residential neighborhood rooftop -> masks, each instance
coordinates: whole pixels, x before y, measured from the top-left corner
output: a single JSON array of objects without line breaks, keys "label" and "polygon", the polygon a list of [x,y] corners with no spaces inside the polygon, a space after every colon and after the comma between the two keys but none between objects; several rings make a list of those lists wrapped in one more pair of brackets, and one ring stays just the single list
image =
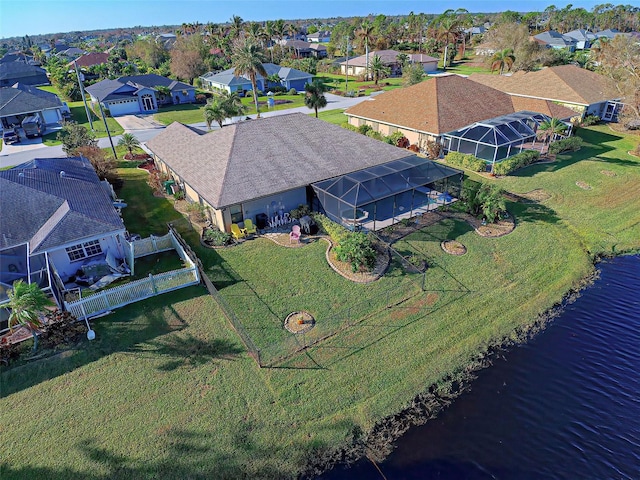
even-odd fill
[{"label": "residential neighborhood rooftop", "polygon": [[173,123],[163,132],[148,142],[147,146],[155,154],[174,169],[204,198],[216,208],[220,208],[284,191],[305,186],[315,182],[413,155],[413,153],[352,132],[301,113],[294,113],[234,124],[201,136],[180,123]]}]

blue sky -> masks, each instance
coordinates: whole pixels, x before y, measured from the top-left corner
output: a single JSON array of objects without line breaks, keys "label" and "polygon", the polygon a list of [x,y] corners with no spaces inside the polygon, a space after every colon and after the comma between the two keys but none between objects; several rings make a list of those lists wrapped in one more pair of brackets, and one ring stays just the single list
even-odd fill
[{"label": "blue sky", "polygon": [[[393,0],[306,0],[298,1],[282,0],[278,1],[266,0],[259,1],[217,0],[0,0],[0,38],[18,36],[123,27],[161,25],[172,25],[196,22],[205,23],[209,22],[220,23],[228,21],[232,15],[238,15],[248,21],[284,19],[362,16],[379,13],[390,15],[407,14],[411,11],[418,13],[440,13],[449,8],[465,8],[471,12],[496,12],[509,9],[517,11],[544,10],[549,4],[561,8],[570,2],[559,3],[552,0],[543,3],[529,0],[444,0],[440,2]],[[587,0],[580,2],[572,2],[574,7],[583,7],[589,10],[602,0]]]}]

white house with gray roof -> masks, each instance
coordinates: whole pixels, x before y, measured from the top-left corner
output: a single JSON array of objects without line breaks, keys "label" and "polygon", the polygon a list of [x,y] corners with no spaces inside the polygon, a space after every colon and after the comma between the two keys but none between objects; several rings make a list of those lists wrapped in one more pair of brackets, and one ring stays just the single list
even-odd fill
[{"label": "white house with gray roof", "polygon": [[[305,84],[311,83],[313,76],[308,73],[288,67],[284,67],[271,63],[263,63],[267,76],[277,74],[281,80],[279,84],[265,79],[262,75],[258,74],[256,80],[258,90],[265,92],[271,87],[282,86],[288,90],[293,89],[304,92]],[[238,92],[245,93],[252,90],[252,86],[248,76],[235,76],[235,68],[231,68],[218,73],[208,73],[200,77],[203,87],[216,91]]]},{"label": "white house with gray roof", "polygon": [[104,261],[109,252],[115,258],[126,259],[125,226],[115,206],[110,185],[106,182],[101,182],[89,161],[80,157],[38,159],[0,172],[0,291],[0,305],[8,300],[7,291],[16,280],[22,279],[39,285],[43,291],[53,294],[60,306],[63,284],[86,265]]}]

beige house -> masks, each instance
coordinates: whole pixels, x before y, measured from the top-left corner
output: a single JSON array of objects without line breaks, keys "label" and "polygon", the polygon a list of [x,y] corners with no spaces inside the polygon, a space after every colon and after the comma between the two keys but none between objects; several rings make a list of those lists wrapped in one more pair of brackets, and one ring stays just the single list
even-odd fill
[{"label": "beige house", "polygon": [[594,72],[572,65],[549,67],[535,72],[527,72],[519,71],[510,76],[500,75],[481,74],[475,73],[469,76],[469,80],[507,93],[513,97],[534,100],[545,100],[567,107],[575,112],[574,116],[596,115],[605,121],[614,120],[621,105],[620,96],[616,91],[613,82],[606,77]]},{"label": "beige house", "polygon": [[[398,60],[398,56],[402,52],[391,50],[369,51],[369,67],[375,56],[379,56],[385,66],[389,67],[391,71],[391,76],[398,76],[402,74],[402,68]],[[362,55],[340,63],[341,71],[343,74],[347,74],[355,76],[365,75],[367,63],[367,55]],[[424,54],[407,54],[409,58],[409,62],[413,64],[420,64],[425,72],[429,72],[437,70],[438,59]]]},{"label": "beige house", "polygon": [[443,134],[454,131],[477,122],[524,110],[535,112],[562,119],[569,119],[573,112],[565,108],[543,100],[512,97],[508,94],[457,75],[436,76],[410,87],[388,91],[351,107],[345,111],[351,125],[356,126],[367,125],[386,136],[399,131],[412,143],[423,148],[427,141],[438,141]]}]

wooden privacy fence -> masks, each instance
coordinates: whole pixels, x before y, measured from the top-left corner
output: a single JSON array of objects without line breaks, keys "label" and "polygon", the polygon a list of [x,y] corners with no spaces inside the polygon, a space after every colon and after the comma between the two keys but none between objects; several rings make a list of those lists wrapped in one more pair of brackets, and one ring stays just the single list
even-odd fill
[{"label": "wooden privacy fence", "polygon": [[154,275],[119,286],[103,290],[87,297],[72,301],[64,301],[65,308],[78,318],[92,317],[123,306],[161,294],[200,283],[200,275],[196,262],[185,250],[174,234],[172,229],[163,237],[150,237],[128,243],[134,258],[174,249],[186,264],[188,267]]}]

